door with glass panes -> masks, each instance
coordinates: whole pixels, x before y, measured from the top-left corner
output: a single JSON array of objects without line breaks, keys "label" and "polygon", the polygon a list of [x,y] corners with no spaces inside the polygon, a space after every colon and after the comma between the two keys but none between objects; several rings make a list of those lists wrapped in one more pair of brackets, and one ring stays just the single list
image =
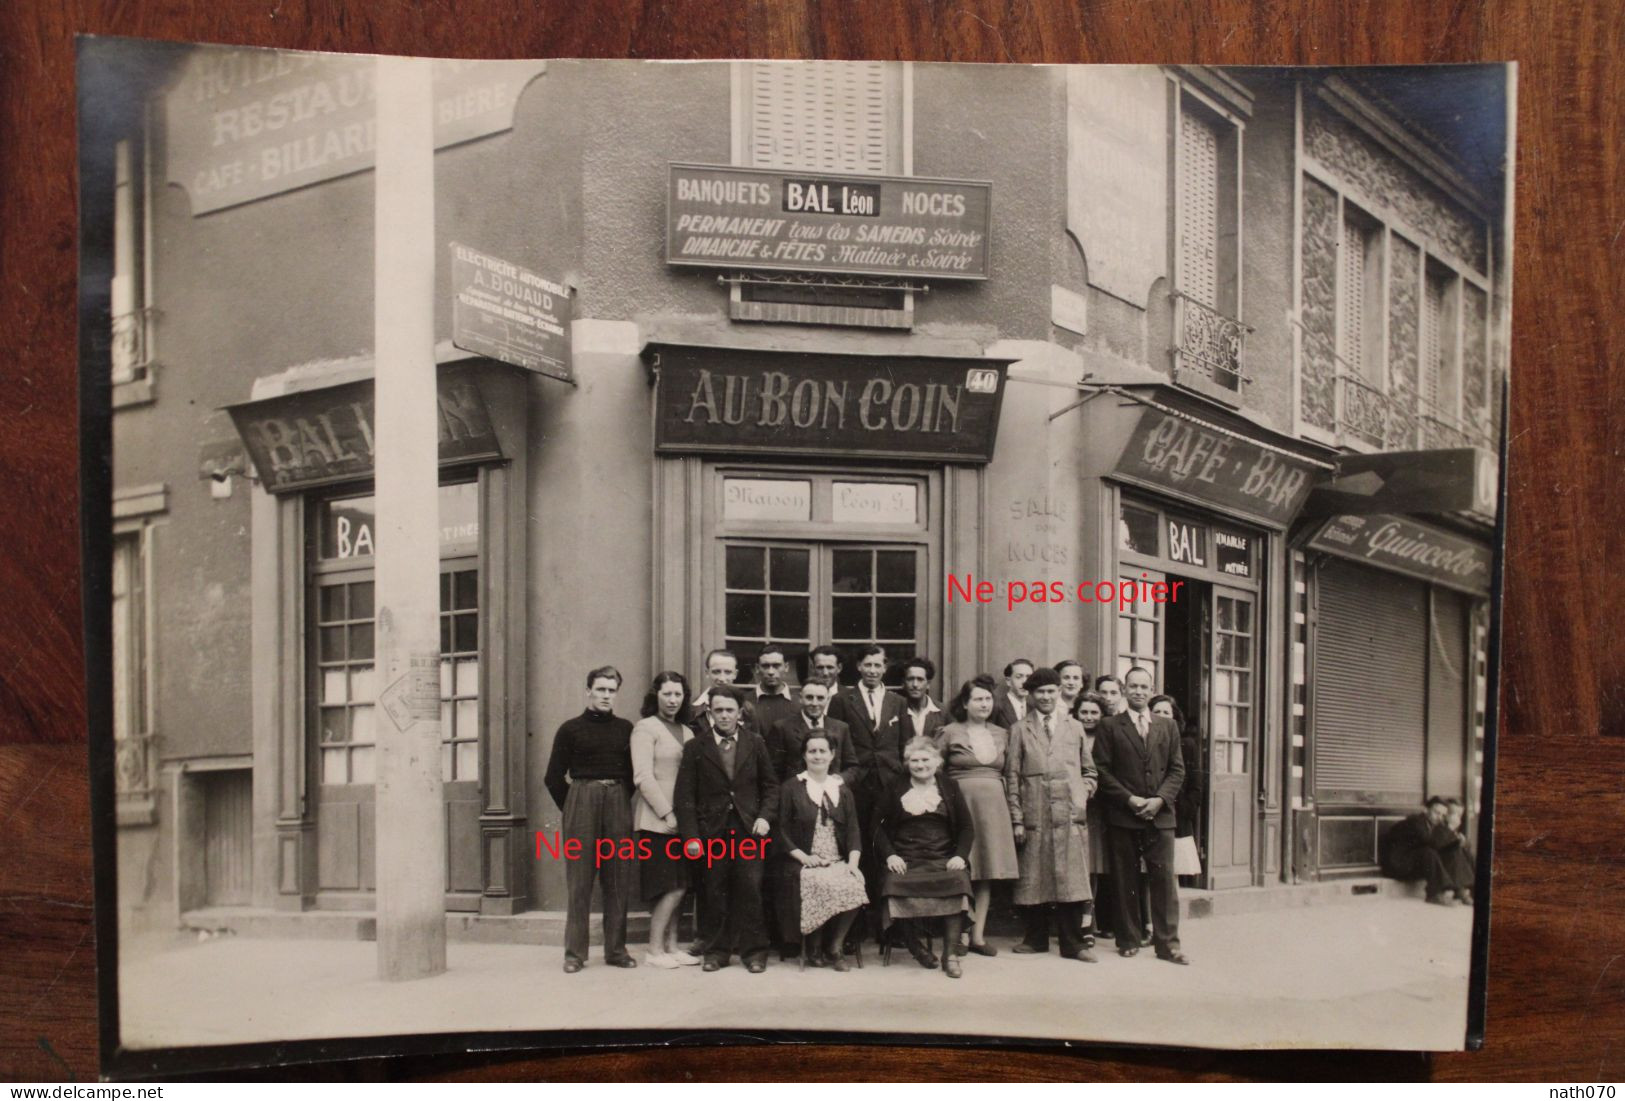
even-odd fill
[{"label": "door with glass panes", "polygon": [[858,659],[866,645],[884,645],[895,676],[896,660],[927,651],[932,612],[925,595],[932,590],[932,508],[934,485],[927,477],[902,474],[860,479],[819,472],[740,475],[718,471],[713,567],[708,571],[712,595],[705,634],[735,652],[740,660],[739,683],[750,681],[761,648],[771,642],[785,649],[791,683],[800,684],[808,674],[808,651],[825,642],[841,651],[844,683],[856,683]]},{"label": "door with glass panes", "polygon": [[[310,550],[310,753],[314,774],[318,902],[329,907],[370,907],[375,883],[375,786],[378,725],[376,718],[375,619],[376,508],[370,492],[327,497],[315,502]],[[476,909],[481,888],[479,854],[481,683],[478,482],[466,481],[441,486],[439,496],[441,533],[440,604],[442,771],[448,850],[448,907]]]},{"label": "door with glass panes", "polygon": [[1256,595],[1214,584],[1210,599],[1210,663],[1204,678],[1210,736],[1208,871],[1211,887],[1218,889],[1248,885],[1252,880],[1256,706],[1254,707],[1257,645]]}]

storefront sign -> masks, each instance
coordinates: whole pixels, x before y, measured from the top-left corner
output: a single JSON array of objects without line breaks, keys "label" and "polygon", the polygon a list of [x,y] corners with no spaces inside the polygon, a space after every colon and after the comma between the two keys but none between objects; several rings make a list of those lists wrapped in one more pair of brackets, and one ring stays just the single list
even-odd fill
[{"label": "storefront sign", "polygon": [[1313,468],[1286,455],[1235,436],[1214,431],[1194,421],[1154,409],[1145,410],[1117,464],[1115,473],[1143,484],[1175,490],[1198,503],[1232,509],[1277,525],[1291,522],[1310,490]]},{"label": "storefront sign", "polygon": [[807,522],[811,521],[811,483],[798,480],[743,479],[729,478],[723,481],[723,519],[730,521],[762,521]]},{"label": "storefront sign", "polygon": [[1193,524],[1169,518],[1167,522],[1169,557],[1176,562],[1205,568],[1207,564],[1206,552],[1207,528],[1203,525]]},{"label": "storefront sign", "polygon": [[[363,56],[247,49],[197,50],[186,62],[179,80],[165,97],[168,179],[188,191],[194,214],[202,214],[374,167],[375,152],[375,59]],[[435,100],[434,139],[438,149],[512,128],[515,105],[525,86],[545,69],[545,61],[432,61]]]},{"label": "storefront sign", "polygon": [[909,484],[885,483],[858,483],[837,481],[833,484],[832,521],[837,524],[876,525],[915,525],[918,521],[917,485]]},{"label": "storefront sign", "polygon": [[[371,476],[374,462],[374,383],[368,380],[236,405],[228,409],[249,453],[261,483],[269,492],[284,492],[324,483]],[[500,455],[500,447],[474,376],[464,368],[441,371],[438,389],[439,457],[443,464]]]},{"label": "storefront sign", "polygon": [[863,175],[836,175],[673,163],[669,169],[667,216],[667,262],[675,265],[863,274],[924,279],[985,279],[988,275],[991,184],[985,182]]},{"label": "storefront sign", "polygon": [[1216,529],[1214,536],[1216,566],[1220,573],[1242,578],[1249,578],[1253,577],[1252,564],[1252,540],[1250,536]]},{"label": "storefront sign", "polygon": [[455,243],[451,247],[452,260],[453,328],[452,342],[456,347],[565,381],[573,381],[570,364],[569,326],[572,318],[572,306],[569,288],[510,262]]},{"label": "storefront sign", "polygon": [[657,373],[656,449],[665,452],[748,452],[908,458],[960,462],[988,462],[992,457],[1007,361],[980,359],[831,355],[651,344],[645,352]]},{"label": "storefront sign", "polygon": [[1489,594],[1492,558],[1488,547],[1462,537],[1400,516],[1382,515],[1343,515],[1332,518],[1309,543],[1309,547],[1484,596]]}]

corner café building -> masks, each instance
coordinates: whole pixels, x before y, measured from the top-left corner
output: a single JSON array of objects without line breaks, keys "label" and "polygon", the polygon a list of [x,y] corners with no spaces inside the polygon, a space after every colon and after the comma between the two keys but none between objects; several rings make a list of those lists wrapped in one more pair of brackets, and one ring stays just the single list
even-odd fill
[{"label": "corner caf\u00e9 building", "polygon": [[[870,642],[937,662],[936,699],[1015,657],[1079,660],[1092,674],[1140,663],[1198,719],[1206,744],[1205,884],[1218,890],[1369,869],[1346,837],[1404,806],[1421,781],[1379,788],[1364,774],[1322,789],[1309,751],[1323,698],[1335,719],[1334,671],[1365,659],[1357,622],[1335,601],[1349,570],[1384,571],[1419,643],[1418,591],[1445,613],[1462,590],[1355,553],[1303,516],[1313,488],[1333,476],[1336,456],[1142,364],[1084,353],[1068,335],[1090,328],[1138,340],[1140,316],[1098,294],[1083,322],[1077,253],[1054,225],[1069,192],[1053,153],[1068,129],[1054,70],[913,68],[907,138],[880,127],[874,157],[773,167],[753,160],[753,143],[793,150],[797,127],[840,126],[790,111],[784,133],[755,128],[784,80],[813,79],[821,95],[896,98],[898,67],[616,66],[515,62],[443,73],[455,93],[436,159],[438,278],[442,738],[448,911],[479,921],[563,908],[563,867],[537,858],[533,837],[560,817],[541,783],[555,729],[582,707],[584,671],[611,662],[627,676],[616,710],[634,716],[652,673],[671,667],[697,678],[705,651],[726,644],[749,666],[768,641],[785,646],[798,682],[810,647],[830,641],[854,658]],[[167,730],[157,826],[169,832],[167,879],[179,913],[224,906],[360,913],[374,908],[374,569],[382,544],[372,494],[373,382],[371,297],[368,162],[310,160],[280,135],[273,160],[289,172],[255,182],[199,106],[243,111],[278,87],[345,81],[347,59],[299,62],[242,83],[199,62],[178,72],[145,172],[175,185],[151,193],[151,300],[173,304],[158,332],[166,360],[197,369],[158,376],[116,451],[131,480],[171,483],[166,523],[150,533],[160,624],[191,623],[199,650],[162,664],[154,697]],[[1176,602],[1008,604],[1010,585],[1178,581]],[[1451,729],[1445,692],[1427,700],[1424,762],[1455,760],[1466,783],[1468,719]],[[1313,626],[1341,618],[1358,656],[1317,647]],[[994,583],[992,604],[950,599],[949,576]],[[195,408],[210,409],[197,456],[171,444],[199,431]],[[121,849],[121,879],[139,884],[143,869]],[[244,240],[267,250],[263,263],[240,263]],[[196,576],[219,582],[220,596],[192,595]],[[916,159],[954,178],[915,174]]]}]

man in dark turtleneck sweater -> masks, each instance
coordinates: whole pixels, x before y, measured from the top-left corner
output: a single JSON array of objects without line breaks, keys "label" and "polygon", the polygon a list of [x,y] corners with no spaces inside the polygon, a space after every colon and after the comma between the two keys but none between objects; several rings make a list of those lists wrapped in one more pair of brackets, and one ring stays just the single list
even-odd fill
[{"label": "man in dark turtleneck sweater", "polygon": [[[630,736],[633,724],[613,714],[613,703],[623,679],[617,670],[606,665],[587,674],[588,706],[584,713],[563,723],[555,736],[544,783],[563,813],[561,831],[565,839],[580,842],[580,856],[566,862],[567,914],[564,972],[573,973],[581,971],[588,958],[590,908],[594,881],[598,874],[596,848],[599,838],[612,839],[618,849],[632,838]],[[636,877],[636,862],[612,858],[602,868],[604,949],[606,963],[618,967],[636,967],[636,962],[626,949],[627,910]]]}]

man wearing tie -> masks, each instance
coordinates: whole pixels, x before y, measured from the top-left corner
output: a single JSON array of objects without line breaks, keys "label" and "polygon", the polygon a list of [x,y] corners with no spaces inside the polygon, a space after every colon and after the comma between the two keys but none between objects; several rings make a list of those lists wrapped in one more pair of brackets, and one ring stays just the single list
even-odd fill
[{"label": "man wearing tie", "polygon": [[847,785],[854,783],[857,773],[849,726],[843,722],[825,716],[830,700],[830,692],[821,681],[809,679],[800,689],[801,710],[792,718],[780,720],[767,732],[766,741],[776,775],[782,783],[804,769],[803,751],[807,738],[815,732],[828,736],[832,755],[831,772],[839,773]]},{"label": "man wearing tie", "polygon": [[1153,690],[1151,673],[1136,665],[1123,677],[1128,710],[1103,720],[1097,729],[1094,751],[1101,791],[1105,794],[1110,864],[1116,890],[1116,913],[1112,916],[1120,956],[1135,956],[1140,946],[1140,865],[1143,860],[1149,881],[1154,948],[1159,959],[1183,965],[1190,963],[1179,948],[1177,883],[1174,870],[1175,801],[1185,779],[1179,732],[1171,720],[1150,714],[1147,706]]},{"label": "man wearing tie", "polygon": [[871,804],[896,780],[905,775],[899,738],[901,718],[907,706],[902,698],[886,689],[882,682],[888,666],[884,647],[870,645],[864,651],[859,663],[860,684],[839,691],[828,707],[829,718],[845,723],[850,729],[858,773],[855,782],[860,794],[874,796],[866,801]]},{"label": "man wearing tie", "polygon": [[[764,922],[762,894],[763,862],[759,845],[750,846],[756,855],[743,855],[739,842],[752,837],[765,844],[777,813],[778,785],[763,738],[739,725],[741,694],[734,686],[718,686],[709,693],[713,732],[693,738],[684,747],[673,800],[679,831],[685,839],[685,853],[691,860],[703,853],[698,937],[694,950],[704,958],[702,969],[708,972],[724,967],[736,952],[752,974],[764,971],[769,944]],[[724,854],[715,857],[707,843],[717,838],[727,842]]]},{"label": "man wearing tie", "polygon": [[[885,648],[871,644],[864,649],[858,664],[860,683],[839,692],[828,708],[829,719],[842,721],[849,727],[856,767],[851,776],[863,828],[864,846],[861,864],[872,899],[877,896],[884,869],[872,844],[874,817],[881,800],[892,785],[906,775],[901,753],[900,728],[906,705],[902,697],[887,690],[882,682],[888,667]],[[873,914],[870,923],[878,925],[878,914]]]}]

